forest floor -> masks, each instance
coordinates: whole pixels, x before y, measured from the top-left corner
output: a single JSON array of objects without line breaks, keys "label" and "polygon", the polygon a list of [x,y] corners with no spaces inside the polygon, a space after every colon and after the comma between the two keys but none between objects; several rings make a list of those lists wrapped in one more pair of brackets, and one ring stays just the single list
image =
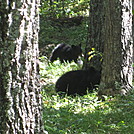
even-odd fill
[{"label": "forest floor", "polygon": [[88,95],[74,97],[68,96],[61,97],[55,92],[55,88],[54,88],[56,80],[64,73],[71,70],[76,70],[81,68],[81,65],[78,65],[73,62],[71,63],[66,63],[60,64],[59,60],[54,62],[55,63],[49,63],[47,58],[43,56],[40,60],[40,68],[41,80],[43,92],[42,91],[43,97],[44,110],[43,114],[44,118],[45,129],[48,133],[49,134],[133,134],[134,130],[134,92],[127,96],[119,96],[111,97],[103,96],[105,97],[105,101],[98,100],[97,93],[98,92],[88,93],[86,94]]}]

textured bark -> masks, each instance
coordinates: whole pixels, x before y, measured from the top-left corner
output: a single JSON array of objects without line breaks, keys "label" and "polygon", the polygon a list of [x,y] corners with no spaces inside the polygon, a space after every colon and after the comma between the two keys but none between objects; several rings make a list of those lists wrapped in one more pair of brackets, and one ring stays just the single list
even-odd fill
[{"label": "textured bark", "polygon": [[88,52],[91,51],[92,48],[95,48],[95,50],[102,53],[104,48],[103,49],[104,45],[104,38],[103,33],[104,35],[103,26],[104,17],[103,10],[103,0],[90,0],[90,4],[89,21],[89,36],[85,52],[86,50],[85,56],[86,62],[84,64],[84,68],[89,68],[89,66],[94,66],[97,70],[101,70],[101,66],[100,57],[101,59],[100,55],[96,55],[96,56],[92,58],[93,59],[89,61],[88,58],[89,57]]},{"label": "textured bark", "polygon": [[103,0],[91,0],[90,3],[90,11],[89,15],[90,13],[89,20],[89,46],[87,47],[92,48],[96,48],[97,51],[102,52],[103,52],[103,49],[104,39],[102,39],[103,37],[103,23],[104,19],[103,8]]},{"label": "textured bark", "polygon": [[[133,17],[132,17],[132,30],[133,32],[132,32],[132,35],[133,35],[133,46],[134,46],[134,1],[132,1],[132,11],[133,11]],[[133,49],[133,64],[134,64],[134,49]],[[134,79],[134,72],[133,72],[133,79]],[[134,65],[133,66],[134,66]]]},{"label": "textured bark", "polygon": [[[132,87],[132,71],[133,73],[132,66],[133,49],[132,34],[132,0],[105,0],[104,5],[104,11],[105,15],[104,22],[104,34],[105,32],[104,38],[105,36],[104,45],[104,58],[103,62],[102,73],[101,86],[99,94],[107,94],[112,95],[116,93],[121,93],[126,94]],[[118,90],[120,89],[119,86],[123,90]]]},{"label": "textured bark", "polygon": [[39,21],[38,8],[40,0],[31,1],[27,0],[15,1],[17,0],[2,0],[0,3],[0,62],[0,119],[0,134],[40,134],[44,133],[43,130],[43,126],[41,116],[42,118],[42,100],[41,93],[38,76],[38,43]]}]

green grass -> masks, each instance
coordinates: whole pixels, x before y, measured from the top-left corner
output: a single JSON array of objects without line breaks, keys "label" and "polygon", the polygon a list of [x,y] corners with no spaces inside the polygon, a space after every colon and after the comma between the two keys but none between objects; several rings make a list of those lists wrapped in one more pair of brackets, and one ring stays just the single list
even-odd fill
[{"label": "green grass", "polygon": [[44,111],[45,129],[51,134],[75,134],[73,133],[80,134],[133,134],[134,130],[134,103],[133,105],[134,96],[129,97],[129,99],[125,98],[125,100],[120,98],[121,99],[106,100],[108,101],[103,102],[97,101],[97,97],[96,96],[92,94],[93,95],[88,95],[86,96],[73,98],[71,97],[66,97],[61,99],[59,96],[44,97]]},{"label": "green grass", "polygon": [[44,88],[46,92],[51,94],[54,93],[55,93],[54,86],[55,83],[59,77],[63,74],[68,71],[81,69],[82,67],[82,65],[78,65],[74,62],[68,63],[63,63],[61,64],[59,60],[55,61],[53,62],[55,63],[52,63],[48,62],[48,61],[47,57],[41,57],[40,60],[41,60],[40,64],[40,68],[41,82],[43,86],[43,90]]},{"label": "green grass", "polygon": [[64,73],[68,71],[73,70],[80,69],[81,67],[82,66],[78,66],[73,61],[71,64],[67,63],[62,64],[61,65],[59,61],[56,61],[52,64],[46,61],[48,60],[44,58],[42,58],[43,63],[42,61],[40,64],[40,71],[43,88],[43,97],[44,111],[43,113],[45,130],[50,134],[133,134],[134,132],[134,95],[133,91],[130,95],[124,97],[120,96],[117,96],[113,98],[107,97],[105,96],[106,100],[104,101],[98,101],[97,93],[96,92],[92,93],[88,93],[87,95],[83,96],[79,96],[73,97],[69,96],[61,97],[55,93],[54,88],[54,84],[57,79]]}]

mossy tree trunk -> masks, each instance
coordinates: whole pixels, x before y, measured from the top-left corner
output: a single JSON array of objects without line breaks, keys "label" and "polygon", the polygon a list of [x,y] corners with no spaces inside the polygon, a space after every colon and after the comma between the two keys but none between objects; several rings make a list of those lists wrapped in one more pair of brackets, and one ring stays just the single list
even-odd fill
[{"label": "mossy tree trunk", "polygon": [[25,0],[18,1],[14,0],[2,0],[0,3],[0,133],[3,134],[43,134],[42,111],[42,102],[41,91],[39,83],[38,70],[39,72],[38,63],[38,43],[39,21],[38,8],[40,0],[31,1]]},{"label": "mossy tree trunk", "polygon": [[104,8],[104,15],[105,13],[104,20],[104,48],[102,70],[102,75],[100,88],[99,95],[103,95],[104,94],[108,95],[112,95],[120,93],[125,94],[129,92],[132,87],[132,75],[133,71],[132,64],[133,51],[132,32],[132,0],[105,0],[103,4]]}]

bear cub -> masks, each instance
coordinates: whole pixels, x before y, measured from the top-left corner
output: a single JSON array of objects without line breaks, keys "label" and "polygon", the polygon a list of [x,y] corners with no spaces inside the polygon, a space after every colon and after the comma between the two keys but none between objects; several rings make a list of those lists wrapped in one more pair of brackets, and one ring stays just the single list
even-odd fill
[{"label": "bear cub", "polygon": [[95,70],[95,68],[91,67],[87,70],[77,70],[68,72],[62,75],[57,81],[55,86],[56,92],[63,92],[67,94],[68,95],[77,95],[75,94],[81,95],[85,95],[87,93],[87,89],[90,92],[92,92],[95,87],[100,83],[101,75],[99,71]]},{"label": "bear cub", "polygon": [[63,44],[58,44],[54,49],[52,52],[51,56],[50,57],[50,61],[53,62],[54,62],[58,57],[62,64],[65,60],[65,62],[69,61],[70,62],[74,60],[74,62],[78,63],[77,62],[77,60],[80,55],[82,55],[82,52],[81,45],[77,46],[72,45],[72,46],[62,43]]}]

